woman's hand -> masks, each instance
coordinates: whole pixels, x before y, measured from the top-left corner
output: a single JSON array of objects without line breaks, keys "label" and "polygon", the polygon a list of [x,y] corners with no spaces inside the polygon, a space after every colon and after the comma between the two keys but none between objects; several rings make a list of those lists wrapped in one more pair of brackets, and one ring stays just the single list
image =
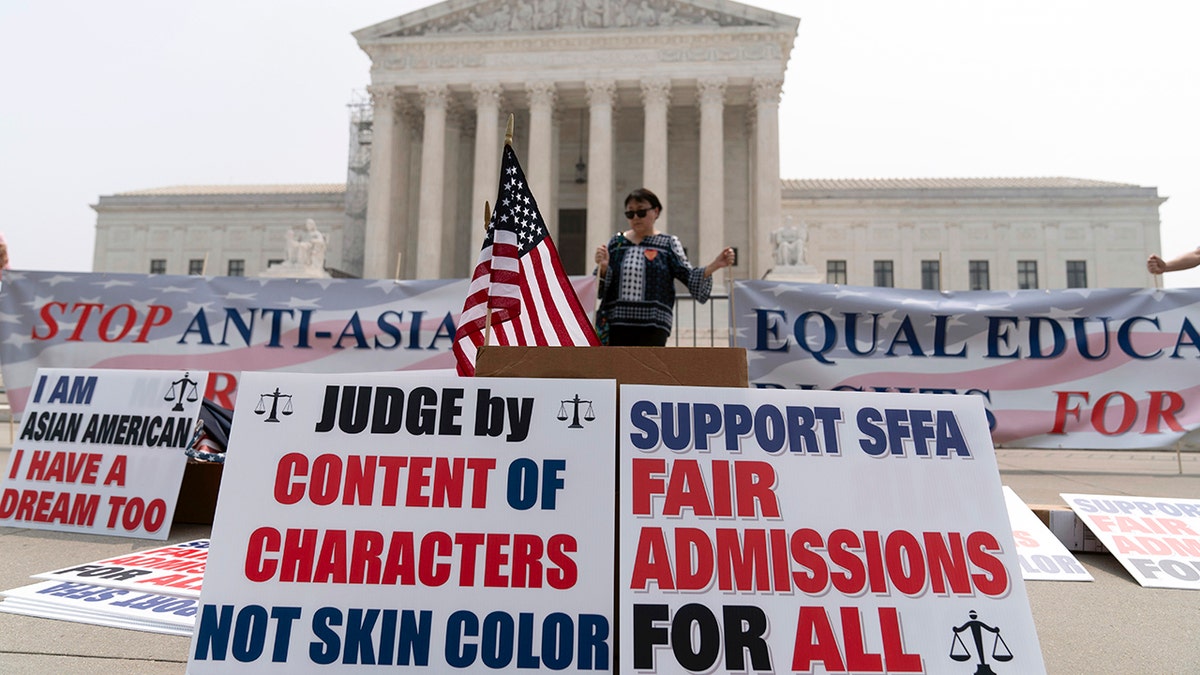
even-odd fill
[{"label": "woman's hand", "polygon": [[606,245],[601,245],[596,248],[594,258],[598,271],[598,276],[603,277],[606,275],[608,264],[609,266],[609,253]]},{"label": "woman's hand", "polygon": [[732,247],[725,247],[718,255],[705,269],[705,275],[710,276],[718,270],[731,265],[736,261],[736,253]]}]

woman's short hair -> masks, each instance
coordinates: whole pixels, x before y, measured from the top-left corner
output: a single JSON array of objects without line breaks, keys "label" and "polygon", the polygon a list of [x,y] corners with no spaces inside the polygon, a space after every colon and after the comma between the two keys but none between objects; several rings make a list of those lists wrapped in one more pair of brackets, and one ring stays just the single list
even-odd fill
[{"label": "woman's short hair", "polygon": [[635,200],[648,202],[652,208],[657,209],[661,213],[663,207],[657,195],[647,188],[642,187],[634,190],[625,198],[624,203],[627,207],[630,202]]}]

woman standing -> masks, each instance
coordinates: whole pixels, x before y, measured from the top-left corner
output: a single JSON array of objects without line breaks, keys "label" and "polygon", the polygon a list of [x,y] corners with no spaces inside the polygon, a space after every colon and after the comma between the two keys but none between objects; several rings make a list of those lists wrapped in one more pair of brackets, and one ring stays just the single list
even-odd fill
[{"label": "woman standing", "polygon": [[597,315],[597,328],[602,343],[613,346],[665,346],[672,326],[676,279],[684,283],[697,302],[706,302],[711,292],[713,272],[734,263],[734,250],[727,247],[705,268],[694,268],[688,261],[678,237],[657,231],[655,224],[663,209],[660,199],[648,189],[638,188],[625,197],[625,215],[631,227],[617,234],[604,246],[597,247],[595,254],[601,303]]}]

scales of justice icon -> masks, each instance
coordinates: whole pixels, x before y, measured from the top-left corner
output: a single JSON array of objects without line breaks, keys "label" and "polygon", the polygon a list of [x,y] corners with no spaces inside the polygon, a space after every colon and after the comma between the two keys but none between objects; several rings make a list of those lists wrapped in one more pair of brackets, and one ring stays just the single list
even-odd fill
[{"label": "scales of justice icon", "polygon": [[[260,394],[258,402],[254,410],[255,414],[260,415],[266,414],[267,410],[265,402],[265,398],[271,398],[272,402],[268,417],[263,421],[268,422],[279,423],[281,420],[277,417],[277,413],[287,416],[293,414],[292,403],[292,395],[281,393],[280,389],[276,387],[273,393]],[[282,410],[279,410],[279,399],[286,399],[283,406]]]},{"label": "scales of justice icon", "polygon": [[569,416],[566,409],[566,404],[570,403],[573,404],[573,415],[572,422],[567,428],[583,428],[580,422],[580,404],[586,404],[586,408],[583,417],[585,421],[593,421],[595,417],[592,405],[592,401],[581,399],[577,393],[572,399],[562,400],[560,404],[560,409],[557,415],[557,419],[561,421],[567,420]]},{"label": "scales of justice icon", "polygon": [[995,634],[992,641],[991,658],[1000,663],[1011,661],[1014,657],[1001,635],[999,628],[991,626],[977,619],[978,613],[972,609],[969,613],[970,620],[961,625],[952,628],[954,634],[949,657],[955,661],[964,662],[972,659],[972,654],[962,638],[961,633],[969,631],[979,659],[979,663],[974,675],[996,675],[987,662],[987,654],[984,647],[984,641],[983,630]]},{"label": "scales of justice icon", "polygon": [[[164,401],[170,402],[175,400],[175,404],[171,409],[172,412],[179,412],[183,411],[183,404],[185,400],[190,403],[198,400],[197,381],[190,379],[190,372],[185,372],[182,378],[171,383],[166,394],[164,396]],[[175,391],[178,387],[178,393]]]}]

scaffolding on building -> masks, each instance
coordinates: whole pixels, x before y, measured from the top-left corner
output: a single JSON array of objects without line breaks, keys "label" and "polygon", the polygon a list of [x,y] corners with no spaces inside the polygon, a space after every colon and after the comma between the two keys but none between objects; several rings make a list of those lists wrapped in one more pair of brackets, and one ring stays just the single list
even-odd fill
[{"label": "scaffolding on building", "polygon": [[361,274],[363,270],[364,260],[366,221],[371,153],[373,109],[366,91],[354,91],[347,106],[349,113],[348,155],[345,200],[346,229],[344,259],[348,269],[356,270]]}]

